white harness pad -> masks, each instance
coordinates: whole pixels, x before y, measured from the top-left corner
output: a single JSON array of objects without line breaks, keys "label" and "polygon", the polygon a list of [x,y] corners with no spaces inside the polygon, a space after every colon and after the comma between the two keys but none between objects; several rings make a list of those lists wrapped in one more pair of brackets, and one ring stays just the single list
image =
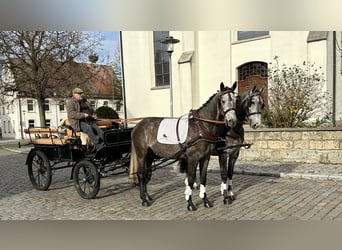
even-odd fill
[{"label": "white harness pad", "polygon": [[[159,143],[166,144],[173,144],[184,143],[187,137],[188,131],[188,114],[186,114],[178,118],[166,118],[162,120],[159,126],[158,130],[157,139]],[[178,130],[179,139],[178,141],[177,134],[177,128]],[[178,127],[177,125],[178,122]]]}]

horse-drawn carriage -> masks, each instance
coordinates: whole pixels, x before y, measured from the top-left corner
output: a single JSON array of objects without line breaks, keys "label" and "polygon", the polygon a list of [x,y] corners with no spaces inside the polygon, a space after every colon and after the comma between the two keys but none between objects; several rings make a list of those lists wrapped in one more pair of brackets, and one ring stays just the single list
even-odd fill
[{"label": "horse-drawn carriage", "polygon": [[89,150],[87,140],[87,135],[81,132],[76,132],[69,126],[64,124],[57,129],[51,128],[37,128],[37,127],[25,129],[25,133],[29,135],[29,141],[33,146],[28,155],[26,161],[29,177],[32,184],[37,190],[47,190],[51,184],[52,176],[55,170],[66,168],[71,168],[71,179],[73,179],[75,187],[80,196],[87,199],[93,198],[98,194],[100,187],[100,177],[122,173],[127,173],[130,159],[130,155],[131,141],[130,137],[132,128],[104,128],[104,142],[103,146],[94,152]]},{"label": "horse-drawn carriage", "polygon": [[62,168],[72,167],[71,175],[77,191],[81,197],[89,199],[95,197],[99,191],[100,185],[100,177],[116,173],[129,173],[132,182],[140,186],[140,196],[143,206],[149,206],[152,202],[152,197],[148,194],[147,185],[152,175],[152,170],[156,168],[155,160],[160,159],[161,163],[173,159],[180,162],[180,169],[186,173],[186,179],[185,198],[188,204],[188,210],[197,210],[191,198],[196,176],[196,170],[199,166],[200,178],[200,197],[203,201],[204,206],[209,207],[213,206],[206,196],[206,178],[209,159],[211,155],[218,155],[220,159],[220,164],[222,179],[221,190],[225,202],[235,199],[232,189],[232,178],[235,161],[238,157],[240,147],[251,145],[244,143],[244,132],[242,126],[247,118],[251,127],[255,129],[261,124],[261,112],[264,104],[261,95],[262,90],[254,88],[239,95],[235,95],[236,82],[231,89],[221,83],[219,91],[213,95],[198,110],[191,110],[186,119],[186,128],[183,132],[178,129],[184,116],[177,118],[172,118],[174,129],[173,133],[174,143],[163,142],[170,134],[160,133],[161,124],[167,119],[160,117],[151,117],[142,119],[134,128],[120,128],[104,129],[104,146],[93,153],[88,152],[86,143],[81,141],[82,135],[74,132],[70,127],[60,130],[45,128],[32,128],[26,130],[34,147],[30,152],[26,161],[28,167],[29,177],[34,187],[40,190],[47,190],[50,184],[53,171]]}]

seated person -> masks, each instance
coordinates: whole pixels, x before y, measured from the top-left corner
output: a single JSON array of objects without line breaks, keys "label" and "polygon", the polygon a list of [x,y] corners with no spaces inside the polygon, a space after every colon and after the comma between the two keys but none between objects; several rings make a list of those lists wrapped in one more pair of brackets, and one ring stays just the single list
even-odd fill
[{"label": "seated person", "polygon": [[103,140],[103,131],[97,126],[96,121],[96,116],[93,109],[87,99],[83,96],[84,92],[81,88],[76,88],[72,90],[72,96],[68,99],[66,107],[67,111],[67,115],[70,125],[76,132],[80,131],[84,132],[88,135],[91,142],[93,146],[97,148],[101,147]]}]

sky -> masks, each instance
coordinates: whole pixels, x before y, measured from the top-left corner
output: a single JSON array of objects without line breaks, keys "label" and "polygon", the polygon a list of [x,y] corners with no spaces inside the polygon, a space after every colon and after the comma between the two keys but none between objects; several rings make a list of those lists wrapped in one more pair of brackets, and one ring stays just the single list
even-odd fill
[{"label": "sky", "polygon": [[119,43],[119,31],[94,31],[94,35],[99,35],[103,37],[103,41],[102,42],[103,46],[94,52],[99,56],[99,61],[97,61],[101,64],[108,64],[113,61],[115,48]]}]

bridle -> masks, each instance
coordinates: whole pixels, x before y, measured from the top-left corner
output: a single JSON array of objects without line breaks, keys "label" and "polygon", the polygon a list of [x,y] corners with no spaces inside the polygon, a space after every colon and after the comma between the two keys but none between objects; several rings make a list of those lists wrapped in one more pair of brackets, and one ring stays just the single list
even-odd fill
[{"label": "bridle", "polygon": [[[235,94],[233,90],[229,88],[227,90],[223,91],[220,93],[219,94],[219,101],[221,101],[222,96],[226,94],[228,94],[229,100],[229,101],[233,101],[232,100],[231,94]],[[226,110],[222,110],[223,116],[225,116],[228,112],[232,111],[236,111],[236,103],[235,101],[233,107],[229,108]]]},{"label": "bridle", "polygon": [[[264,107],[264,103],[262,97],[261,98],[261,93],[259,91],[247,95],[241,102],[241,104],[242,104],[247,101],[247,112],[246,116],[248,117],[257,114],[261,114]],[[259,103],[261,103],[261,105],[258,105],[258,110],[255,112],[249,112],[249,109],[251,106],[252,105],[251,100],[254,96],[257,96],[259,100]]]}]

